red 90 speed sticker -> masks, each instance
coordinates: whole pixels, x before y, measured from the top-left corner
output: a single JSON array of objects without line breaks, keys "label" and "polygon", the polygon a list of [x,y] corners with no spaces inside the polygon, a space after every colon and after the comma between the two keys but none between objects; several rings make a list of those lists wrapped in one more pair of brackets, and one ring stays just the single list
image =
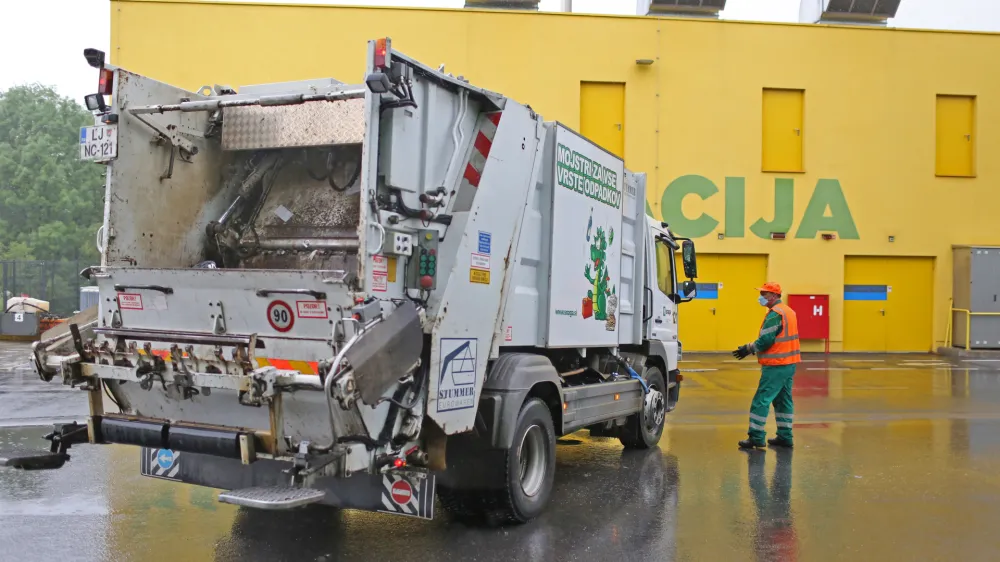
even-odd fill
[{"label": "red 90 speed sticker", "polygon": [[272,328],[279,332],[287,332],[291,330],[294,324],[295,317],[292,309],[286,302],[279,300],[275,300],[270,303],[267,309],[267,315],[268,321]]}]

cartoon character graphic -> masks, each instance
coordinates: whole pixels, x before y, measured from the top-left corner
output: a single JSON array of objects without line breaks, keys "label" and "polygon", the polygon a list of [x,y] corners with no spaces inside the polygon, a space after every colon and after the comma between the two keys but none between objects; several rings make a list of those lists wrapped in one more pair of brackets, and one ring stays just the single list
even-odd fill
[{"label": "cartoon character graphic", "polygon": [[[616,302],[616,286],[609,286],[611,280],[607,263],[607,249],[614,241],[614,232],[612,228],[607,231],[607,235],[602,227],[598,226],[590,246],[590,262],[585,266],[584,277],[592,286],[583,302],[582,316],[589,319],[591,315],[598,321],[608,321],[608,297],[614,296]],[[588,240],[590,233],[590,229],[588,225]],[[593,264],[593,274],[590,268]]]}]

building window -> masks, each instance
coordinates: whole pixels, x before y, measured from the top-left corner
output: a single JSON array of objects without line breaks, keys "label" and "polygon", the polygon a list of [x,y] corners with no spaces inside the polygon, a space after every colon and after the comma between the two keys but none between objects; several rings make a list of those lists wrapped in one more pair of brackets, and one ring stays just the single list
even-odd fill
[{"label": "building window", "polygon": [[976,96],[938,95],[936,102],[936,175],[947,177],[976,177],[975,167],[975,116]]},{"label": "building window", "polygon": [[763,93],[762,116],[762,172],[804,172],[803,160],[804,120],[804,90],[782,89],[774,89],[764,88]]}]

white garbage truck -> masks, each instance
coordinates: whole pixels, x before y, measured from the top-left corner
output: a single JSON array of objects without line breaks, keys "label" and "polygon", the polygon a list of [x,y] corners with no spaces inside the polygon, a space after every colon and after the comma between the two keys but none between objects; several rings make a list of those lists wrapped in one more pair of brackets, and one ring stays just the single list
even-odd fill
[{"label": "white garbage truck", "polygon": [[[329,79],[232,87],[210,84],[193,93],[108,64],[102,52],[88,48],[84,57],[99,73],[98,93],[85,97],[96,123],[80,132],[80,157],[107,166],[104,220],[96,239],[102,262],[80,273],[98,285],[99,304],[49,332],[32,349],[40,377],[81,388],[89,398],[88,422],[56,425],[45,451],[4,453],[0,465],[25,469],[61,468],[75,444],[112,444],[137,446],[142,475],[221,489],[219,501],[251,508],[288,509],[313,503],[426,518],[433,518],[435,501],[462,517],[518,523],[537,517],[552,495],[557,437],[581,430],[639,449],[655,447],[680,390],[677,306],[696,295],[695,245],[645,214],[646,175],[626,170],[622,160],[560,123],[546,121],[530,107],[404,56],[386,38],[369,42],[365,83],[352,85]],[[675,264],[681,265],[687,280],[679,282]]]}]

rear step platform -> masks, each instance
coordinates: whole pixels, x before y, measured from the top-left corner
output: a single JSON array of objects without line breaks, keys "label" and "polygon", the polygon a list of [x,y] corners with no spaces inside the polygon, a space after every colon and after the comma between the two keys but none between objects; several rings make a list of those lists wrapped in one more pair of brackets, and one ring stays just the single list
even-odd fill
[{"label": "rear step platform", "polygon": [[218,500],[221,502],[251,508],[270,510],[288,510],[317,502],[323,499],[326,495],[324,491],[307,488],[279,487],[253,487],[220,493]]},{"label": "rear step platform", "polygon": [[57,469],[62,467],[69,458],[69,455],[65,453],[54,453],[47,451],[21,451],[19,452],[0,452],[0,467],[6,467],[27,470],[36,470]]}]

